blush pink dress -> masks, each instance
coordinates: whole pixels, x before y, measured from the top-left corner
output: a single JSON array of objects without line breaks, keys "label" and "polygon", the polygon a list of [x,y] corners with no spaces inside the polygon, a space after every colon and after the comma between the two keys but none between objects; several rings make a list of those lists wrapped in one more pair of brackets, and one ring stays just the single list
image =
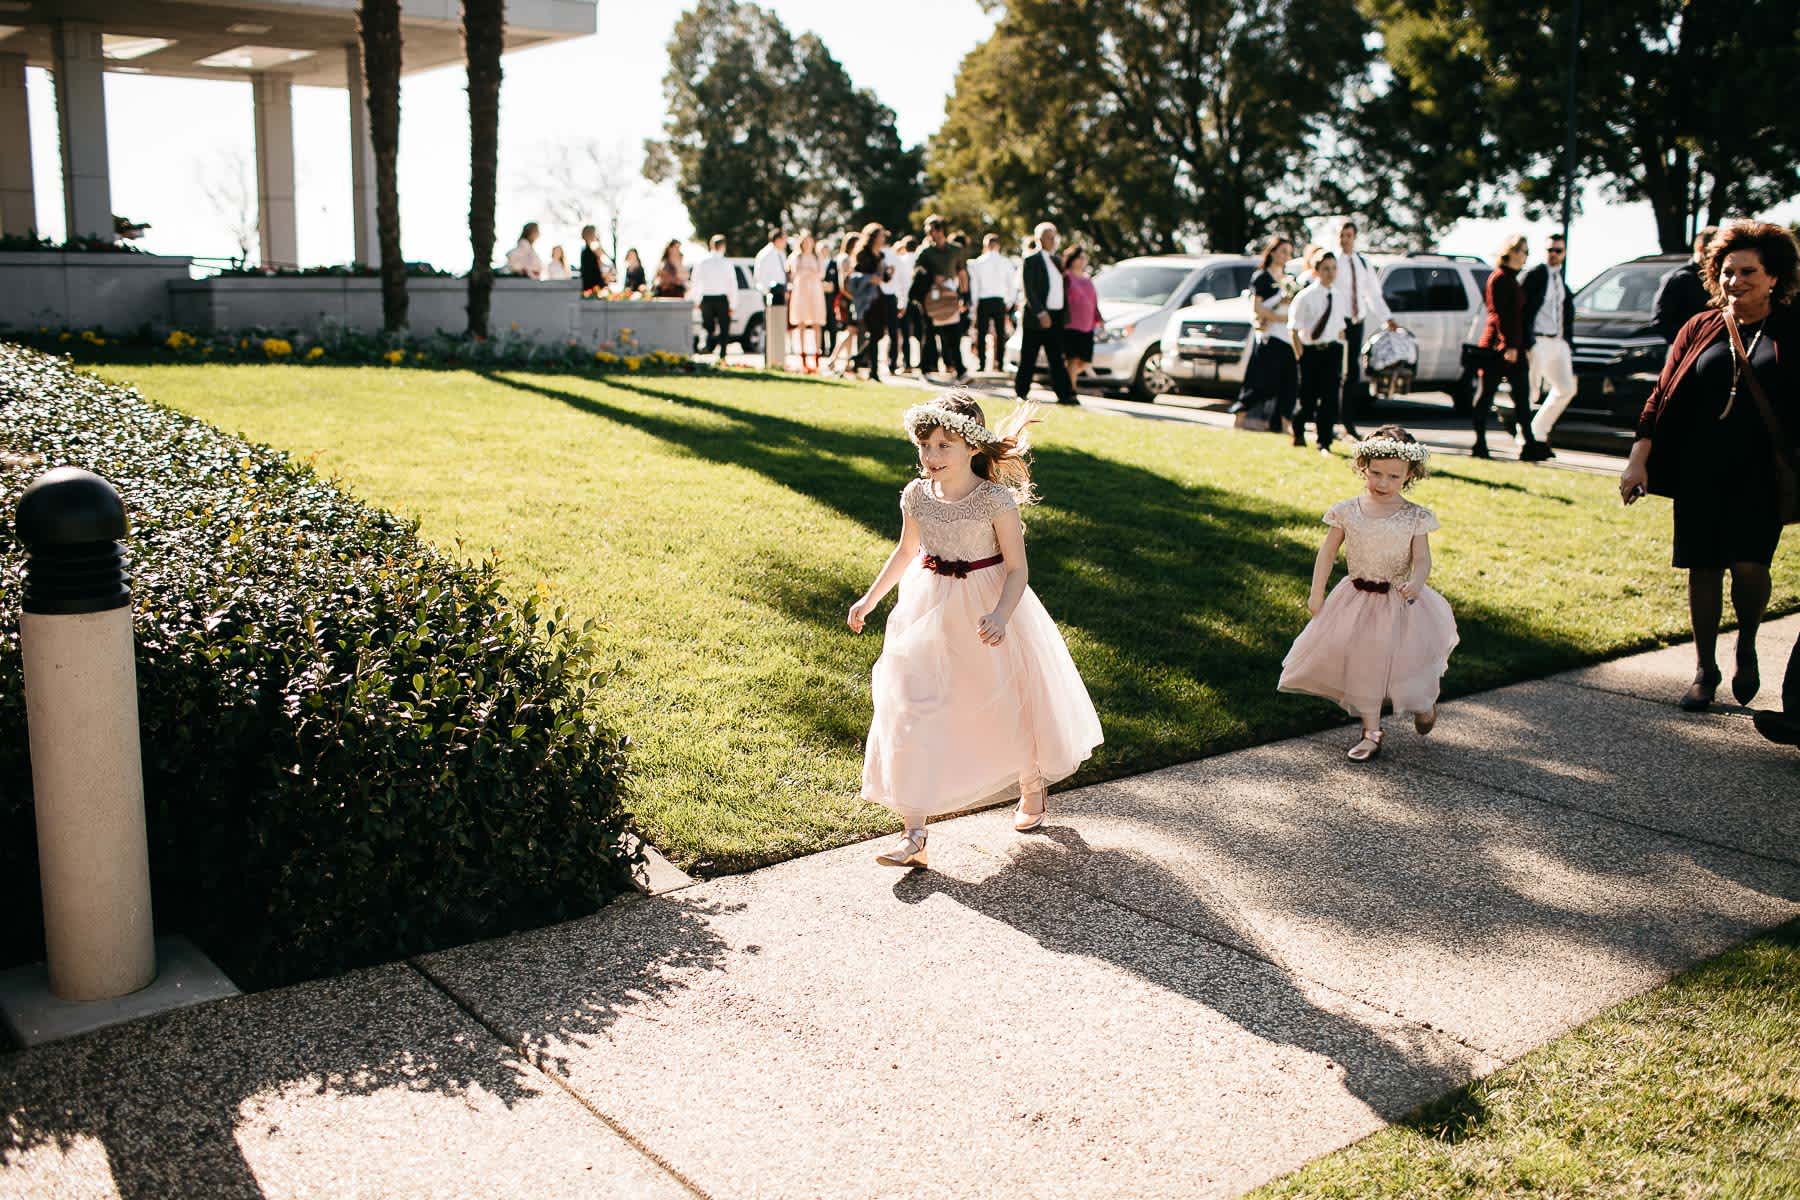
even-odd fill
[{"label": "blush pink dress", "polygon": [[[1279,691],[1316,695],[1337,702],[1348,712],[1379,711],[1386,700],[1397,714],[1429,712],[1437,703],[1441,680],[1459,636],[1448,601],[1427,585],[1411,606],[1398,589],[1412,575],[1412,537],[1440,528],[1431,511],[1409,501],[1388,517],[1367,516],[1359,496],[1333,505],[1324,515],[1324,523],[1343,529],[1348,572],[1297,638],[1284,661]],[[1355,579],[1390,584],[1386,594],[1355,588]]]},{"label": "blush pink dress", "polygon": [[[1057,626],[1029,587],[1016,607],[999,647],[981,643],[976,623],[997,605],[1006,575],[1002,564],[971,571],[962,579],[919,566],[910,566],[899,586],[899,598],[887,621],[883,651],[872,672],[874,715],[866,745],[861,797],[907,815],[935,815],[962,811],[1018,795],[1021,784],[1052,783],[1073,773],[1103,740],[1098,717]],[[903,490],[900,507],[918,525],[923,553],[947,561],[973,562],[999,555],[994,519],[1018,506],[1007,488],[985,481],[959,502],[940,500],[922,478]]]}]

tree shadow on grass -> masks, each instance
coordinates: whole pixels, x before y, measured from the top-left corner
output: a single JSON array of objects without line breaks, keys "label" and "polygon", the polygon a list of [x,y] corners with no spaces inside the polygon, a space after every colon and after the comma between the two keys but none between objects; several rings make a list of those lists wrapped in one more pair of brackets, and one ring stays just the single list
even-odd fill
[{"label": "tree shadow on grass", "polygon": [[[1277,501],[1176,480],[1130,463],[1050,442],[1034,452],[1034,473],[1048,503],[1026,515],[1033,588],[1065,631],[1108,734],[1108,741],[1072,785],[1134,772],[1331,726],[1346,718],[1334,704],[1275,694],[1280,662],[1307,619],[1303,602],[1321,529],[1317,512]],[[498,372],[492,379],[654,436],[689,454],[752,471],[830,508],[880,537],[898,537],[898,492],[913,475],[913,454],[901,431],[853,430],[757,411],[628,379],[599,380],[601,386],[669,404],[677,411],[666,416]],[[1593,656],[1572,640],[1533,627],[1518,613],[1452,596],[1462,638],[1445,685],[1446,698],[1582,664]],[[789,561],[771,561],[744,591],[776,611],[818,630],[820,640],[794,648],[845,679],[858,651],[836,648],[845,608],[880,566],[873,561],[822,570]],[[815,733],[859,741],[868,719],[866,681],[859,679],[832,697],[809,693],[772,697]]]},{"label": "tree shadow on grass", "polygon": [[[394,1190],[415,1190],[424,1147],[458,1142],[492,1149],[496,1159],[465,1162],[457,1193],[509,1195],[520,1178],[562,1178],[557,1194],[609,1193],[608,1182],[558,1154],[537,1154],[551,1138],[591,1125],[592,1138],[613,1138],[519,1055],[555,1071],[559,1046],[599,1036],[631,1005],[664,1003],[694,975],[718,968],[726,949],[707,923],[719,907],[695,901],[630,898],[582,920],[418,960],[207,1004],[0,1058],[0,1171],[26,1170],[39,1154],[83,1157],[99,1147],[122,1200],[262,1197],[258,1171],[289,1183],[304,1176],[307,1154],[333,1157],[329,1172],[370,1184],[390,1170]],[[500,1025],[508,1045],[498,1042],[459,1005],[488,1011],[489,993],[536,984],[554,985],[532,997],[530,1020]],[[516,1111],[549,1098],[564,1112],[517,1115],[515,1128],[494,1130],[493,1105]],[[77,1170],[52,1158],[35,1166],[54,1179]],[[449,976],[451,997],[433,985]],[[543,959],[546,943],[565,958]],[[438,1161],[424,1170],[457,1169]]]}]

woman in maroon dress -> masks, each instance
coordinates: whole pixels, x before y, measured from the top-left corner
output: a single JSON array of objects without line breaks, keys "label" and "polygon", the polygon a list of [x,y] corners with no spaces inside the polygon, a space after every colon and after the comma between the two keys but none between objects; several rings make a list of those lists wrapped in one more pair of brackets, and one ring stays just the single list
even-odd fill
[{"label": "woman in maroon dress", "polygon": [[1513,416],[1507,423],[1510,432],[1522,434],[1525,444],[1520,453],[1520,461],[1540,461],[1549,457],[1548,448],[1537,441],[1532,431],[1529,404],[1529,371],[1524,328],[1524,293],[1518,277],[1529,253],[1525,236],[1516,234],[1503,244],[1496,258],[1497,269],[1489,276],[1486,286],[1487,321],[1477,345],[1493,353],[1481,370],[1481,387],[1473,412],[1475,441],[1472,453],[1476,458],[1490,458],[1486,437],[1488,414],[1501,381],[1507,381],[1512,400]]},{"label": "woman in maroon dress", "polygon": [[[1784,475],[1789,482],[1800,435],[1800,314],[1793,301],[1800,288],[1800,249],[1787,229],[1768,223],[1739,222],[1726,226],[1709,244],[1702,272],[1713,303],[1682,326],[1638,422],[1637,437],[1619,486],[1627,505],[1648,492],[1672,497],[1674,512],[1673,566],[1689,571],[1689,603],[1698,660],[1696,677],[1680,704],[1691,712],[1708,708],[1722,677],[1716,661],[1716,642],[1723,609],[1723,579],[1730,571],[1732,603],[1739,622],[1732,693],[1745,704],[1760,690],[1755,636],[1770,594],[1770,565],[1782,530]],[[1783,689],[1788,706],[1800,711],[1800,650]]]}]

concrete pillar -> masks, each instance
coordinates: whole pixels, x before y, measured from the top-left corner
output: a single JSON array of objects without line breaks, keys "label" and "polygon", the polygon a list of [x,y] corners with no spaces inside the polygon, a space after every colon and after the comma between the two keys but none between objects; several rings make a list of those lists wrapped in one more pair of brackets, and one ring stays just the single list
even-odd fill
[{"label": "concrete pillar", "polygon": [[354,261],[376,267],[380,261],[376,213],[375,159],[372,143],[366,84],[360,43],[353,43],[346,46],[351,138],[354,246]]},{"label": "concrete pillar", "polygon": [[257,193],[261,263],[265,266],[298,266],[295,185],[296,179],[291,78],[259,72],[253,79]]},{"label": "concrete pillar", "polygon": [[18,235],[33,233],[37,229],[26,82],[26,57],[21,54],[0,54],[0,233]]},{"label": "concrete pillar", "polygon": [[55,92],[57,100],[68,237],[114,237],[110,183],[103,72],[102,28],[94,22],[56,21],[52,30]]}]

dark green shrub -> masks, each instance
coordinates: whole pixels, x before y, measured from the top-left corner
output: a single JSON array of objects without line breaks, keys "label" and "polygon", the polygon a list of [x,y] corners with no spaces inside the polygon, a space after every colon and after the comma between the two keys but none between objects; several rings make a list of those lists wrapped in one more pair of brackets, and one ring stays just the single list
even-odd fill
[{"label": "dark green shrub", "polygon": [[11,524],[18,495],[45,466],[71,464],[98,472],[119,487],[129,509],[144,763],[158,929],[189,932],[241,982],[260,987],[590,912],[629,883],[619,791],[626,746],[590,716],[600,684],[586,636],[534,601],[514,602],[502,593],[493,563],[456,563],[420,541],[414,526],[356,501],[303,466],[17,345],[0,343],[0,449],[42,458],[30,465],[0,456],[0,900],[5,906],[0,962],[42,954],[17,616],[22,555]]}]

